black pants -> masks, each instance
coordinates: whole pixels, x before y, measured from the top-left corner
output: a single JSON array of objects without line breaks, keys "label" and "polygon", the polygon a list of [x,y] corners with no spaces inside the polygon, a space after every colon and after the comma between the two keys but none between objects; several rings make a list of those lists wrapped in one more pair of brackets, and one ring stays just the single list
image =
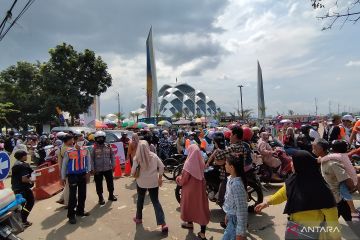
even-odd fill
[{"label": "black pants", "polygon": [[96,186],[96,191],[100,199],[101,196],[102,198],[103,190],[103,178],[105,177],[106,182],[108,191],[109,192],[109,196],[113,196],[114,188],[113,175],[113,171],[111,170],[107,170],[109,171],[97,172],[94,176],[94,178]]},{"label": "black pants", "polygon": [[137,207],[136,218],[138,219],[142,219],[142,213],[144,202],[145,196],[147,189],[149,192],[150,198],[154,208],[157,224],[157,225],[161,225],[165,224],[165,218],[163,210],[158,198],[158,196],[159,188],[152,188],[148,189],[137,186],[137,195],[138,193],[137,200]]},{"label": "black pants", "polygon": [[337,202],[338,216],[338,217],[342,216],[345,221],[352,221],[351,210],[347,202],[343,199],[338,203]]},{"label": "black pants", "polygon": [[[206,225],[200,225],[201,229],[201,231],[200,232],[204,234],[206,233]],[[193,222],[188,222],[188,224],[193,224]]]},{"label": "black pants", "polygon": [[22,220],[23,223],[27,222],[27,219],[34,205],[35,200],[34,197],[33,193],[31,189],[25,189],[27,190],[18,191],[14,191],[16,195],[17,194],[21,194],[26,201],[22,206],[21,214]]},{"label": "black pants", "polygon": [[74,218],[76,213],[81,214],[85,213],[84,212],[85,203],[86,197],[86,174],[85,173],[81,174],[73,174],[66,176],[68,177],[69,185],[69,197],[68,208],[68,212],[67,216],[69,219]]}]

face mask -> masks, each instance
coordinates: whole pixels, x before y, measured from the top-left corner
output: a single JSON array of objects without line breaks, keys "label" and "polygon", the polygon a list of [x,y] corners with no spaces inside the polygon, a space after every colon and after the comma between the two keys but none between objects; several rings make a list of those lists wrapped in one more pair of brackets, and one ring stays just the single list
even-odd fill
[{"label": "face mask", "polygon": [[84,141],[78,141],[77,144],[80,148],[81,147],[84,145]]}]

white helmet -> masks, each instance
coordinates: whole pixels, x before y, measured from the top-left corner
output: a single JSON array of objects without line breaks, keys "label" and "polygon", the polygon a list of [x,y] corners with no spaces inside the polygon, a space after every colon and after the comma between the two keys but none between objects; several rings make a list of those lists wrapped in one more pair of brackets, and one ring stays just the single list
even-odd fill
[{"label": "white helmet", "polygon": [[106,137],[106,133],[102,131],[97,131],[96,133],[95,131],[94,138],[101,137]]},{"label": "white helmet", "polygon": [[63,138],[66,134],[65,132],[58,132],[56,135],[57,138],[59,139]]},{"label": "white helmet", "polygon": [[256,126],[255,126],[250,129],[253,131],[260,131],[260,128]]}]

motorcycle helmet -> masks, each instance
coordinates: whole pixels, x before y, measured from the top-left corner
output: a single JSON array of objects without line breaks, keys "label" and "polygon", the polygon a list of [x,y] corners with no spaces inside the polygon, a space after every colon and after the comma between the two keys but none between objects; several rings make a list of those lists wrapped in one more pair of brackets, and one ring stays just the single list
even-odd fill
[{"label": "motorcycle helmet", "polygon": [[219,148],[219,149],[224,150],[225,148],[225,137],[223,133],[221,132],[216,132],[215,131],[214,136],[213,142],[216,143]]},{"label": "motorcycle helmet", "polygon": [[58,132],[56,135],[57,138],[61,140],[65,137],[66,133],[64,132]]},{"label": "motorcycle helmet", "polygon": [[302,124],[300,129],[302,134],[307,135],[309,134],[309,131],[311,127],[309,124]]},{"label": "motorcycle helmet", "polygon": [[348,145],[346,141],[340,140],[335,140],[331,142],[331,150],[335,153],[346,153],[348,148]]},{"label": "motorcycle helmet", "polygon": [[319,127],[319,123],[316,121],[312,121],[311,124],[311,126],[315,127]]},{"label": "motorcycle helmet", "polygon": [[251,129],[253,132],[258,131],[260,131],[260,128],[256,126],[254,127],[251,128]]},{"label": "motorcycle helmet", "polygon": [[104,137],[105,138],[106,137],[106,133],[102,131],[97,131],[96,133],[95,131],[94,137],[95,139],[100,137]]},{"label": "motorcycle helmet", "polygon": [[248,127],[242,127],[243,131],[243,136],[242,140],[245,141],[250,141],[252,138],[253,134],[252,130]]}]

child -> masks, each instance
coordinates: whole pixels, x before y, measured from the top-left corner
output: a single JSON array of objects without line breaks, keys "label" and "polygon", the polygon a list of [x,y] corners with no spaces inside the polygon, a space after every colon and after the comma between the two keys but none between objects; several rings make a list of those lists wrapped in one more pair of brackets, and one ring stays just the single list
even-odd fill
[{"label": "child", "polygon": [[[355,187],[359,187],[358,184],[358,180],[356,172],[347,154],[347,144],[345,141],[339,140],[334,140],[331,145],[332,147],[332,153],[322,158],[319,158],[318,161],[320,163],[325,161],[334,160],[339,161],[344,167],[345,172],[346,170],[347,175],[349,175],[353,182]],[[355,207],[353,202],[351,192],[355,191],[353,190],[355,189],[349,189],[346,183],[346,181],[344,181],[340,183],[340,194],[343,199],[346,200],[351,210],[352,216],[352,218],[358,218],[360,217],[359,213]]]},{"label": "child", "polygon": [[247,208],[247,193],[244,187],[244,181],[246,181],[243,168],[243,162],[233,155],[227,158],[225,166],[226,170],[230,175],[228,179],[226,187],[225,200],[223,207],[226,214],[225,220],[225,224],[227,224],[222,240],[241,240],[246,239],[246,233],[248,213]]},{"label": "child", "polygon": [[27,157],[27,152],[23,150],[19,150],[14,154],[16,161],[12,169],[12,174],[11,179],[12,189],[15,194],[20,194],[27,200],[24,204],[21,213],[22,221],[24,227],[28,227],[32,225],[27,219],[34,205],[34,197],[33,193],[31,189],[33,187],[33,183],[30,178],[33,171],[28,163],[26,163]]}]

